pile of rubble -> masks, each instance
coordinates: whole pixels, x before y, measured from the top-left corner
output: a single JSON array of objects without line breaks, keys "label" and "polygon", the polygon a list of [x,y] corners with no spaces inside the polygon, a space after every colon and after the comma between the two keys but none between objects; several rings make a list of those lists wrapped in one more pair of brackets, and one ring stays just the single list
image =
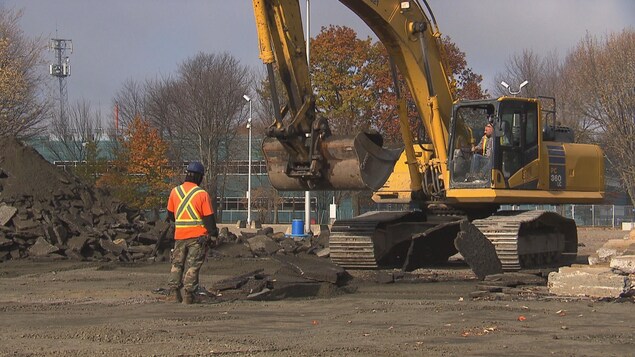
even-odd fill
[{"label": "pile of rubble", "polygon": [[132,209],[115,199],[106,192],[83,183],[79,178],[56,167],[48,162],[33,149],[12,138],[0,138],[0,261],[24,258],[67,259],[107,261],[140,261],[161,253],[164,248],[158,244],[167,233],[167,225],[157,222],[146,222],[138,210]]},{"label": "pile of rubble", "polygon": [[623,239],[615,239],[607,241],[595,254],[589,257],[589,266],[583,265],[560,268],[558,272],[550,273],[548,282],[549,290],[552,294],[563,296],[586,296],[594,298],[621,298],[635,295],[635,230],[631,230]]},{"label": "pile of rubble", "polygon": [[328,249],[329,231],[327,226],[323,226],[318,235],[305,238],[291,237],[282,232],[274,232],[273,228],[267,227],[261,229],[254,233],[241,231],[239,236],[230,232],[226,227],[222,228],[220,232],[221,244],[210,251],[210,255],[214,257],[246,258],[274,256],[307,254],[322,257],[328,256]]}]

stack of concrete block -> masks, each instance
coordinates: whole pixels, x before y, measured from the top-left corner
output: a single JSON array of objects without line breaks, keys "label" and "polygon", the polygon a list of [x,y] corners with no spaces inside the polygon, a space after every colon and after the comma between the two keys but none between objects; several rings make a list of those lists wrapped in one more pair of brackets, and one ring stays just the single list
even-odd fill
[{"label": "stack of concrete block", "polygon": [[587,296],[595,298],[615,298],[631,296],[635,295],[635,229],[621,239],[609,240],[589,258],[589,266],[576,266],[560,268],[558,272],[554,272],[549,275],[548,284],[549,290],[552,294],[566,296]]}]

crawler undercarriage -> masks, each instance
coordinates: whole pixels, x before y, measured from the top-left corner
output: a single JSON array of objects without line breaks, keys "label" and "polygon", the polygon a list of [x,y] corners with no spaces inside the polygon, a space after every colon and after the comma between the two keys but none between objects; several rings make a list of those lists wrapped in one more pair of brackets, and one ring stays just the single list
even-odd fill
[{"label": "crawler undercarriage", "polygon": [[[407,271],[411,271],[421,267],[442,263],[458,252],[465,256],[470,255],[469,248],[456,243],[456,238],[461,230],[461,222],[468,220],[468,216],[455,213],[443,214],[432,212],[372,212],[347,220],[339,220],[334,223],[330,237],[330,250],[331,260],[339,265],[347,268],[368,269],[384,267],[400,268]],[[487,218],[470,221],[492,244],[504,271],[517,271],[523,269],[559,266],[572,263],[575,259],[577,251],[577,233],[574,221],[552,212],[538,211],[501,211]]]}]

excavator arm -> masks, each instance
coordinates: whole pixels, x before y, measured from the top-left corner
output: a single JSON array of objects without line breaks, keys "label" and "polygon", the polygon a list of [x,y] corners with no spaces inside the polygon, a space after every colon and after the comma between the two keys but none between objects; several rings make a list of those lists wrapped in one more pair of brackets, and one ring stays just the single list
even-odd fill
[{"label": "excavator arm", "polygon": [[[376,190],[382,186],[391,173],[402,150],[383,149],[381,136],[375,133],[361,133],[352,137],[332,137],[327,120],[317,116],[309,73],[299,4],[298,0],[252,0],[259,38],[260,57],[267,66],[275,115],[274,121],[267,130],[263,148],[272,185],[280,190],[358,190],[369,189]],[[453,98],[450,84],[442,60],[439,33],[418,1],[339,0],[367,23],[385,46],[394,65],[403,76],[415,100],[424,127],[431,137],[437,166],[447,159],[449,112]],[[421,190],[421,168],[416,159],[405,107],[405,101],[401,95],[398,99],[401,131],[411,180],[411,191]],[[276,69],[286,92],[287,104],[281,105],[275,86],[274,69]]]}]

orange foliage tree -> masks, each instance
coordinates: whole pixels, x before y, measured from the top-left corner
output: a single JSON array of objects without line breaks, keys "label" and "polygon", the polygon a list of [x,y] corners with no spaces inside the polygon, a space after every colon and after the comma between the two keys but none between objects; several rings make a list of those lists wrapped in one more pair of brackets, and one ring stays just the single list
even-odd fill
[{"label": "orange foliage tree", "polygon": [[[320,33],[311,41],[311,69],[312,81],[316,94],[316,102],[318,109],[327,118],[334,133],[339,134],[353,134],[361,129],[374,128],[380,131],[388,142],[401,142],[394,83],[392,76],[387,52],[381,42],[374,42],[369,38],[363,40],[358,38],[354,30],[344,26],[323,27]],[[444,37],[441,42],[444,49],[442,53],[447,64],[456,87],[456,94],[459,99],[482,99],[488,94],[481,87],[482,77],[468,67],[465,55],[449,37]],[[421,122],[413,100],[403,78],[399,76],[401,92],[406,99],[408,116],[414,136],[422,140]]]},{"label": "orange foliage tree", "polygon": [[115,151],[115,157],[112,169],[98,180],[97,185],[111,190],[118,198],[134,207],[142,209],[156,209],[165,205],[168,196],[172,185],[171,180],[176,174],[169,166],[169,161],[167,155],[168,145],[160,136],[157,129],[150,127],[149,123],[140,116],[136,116],[126,130],[123,136],[118,138],[118,146]]}]

